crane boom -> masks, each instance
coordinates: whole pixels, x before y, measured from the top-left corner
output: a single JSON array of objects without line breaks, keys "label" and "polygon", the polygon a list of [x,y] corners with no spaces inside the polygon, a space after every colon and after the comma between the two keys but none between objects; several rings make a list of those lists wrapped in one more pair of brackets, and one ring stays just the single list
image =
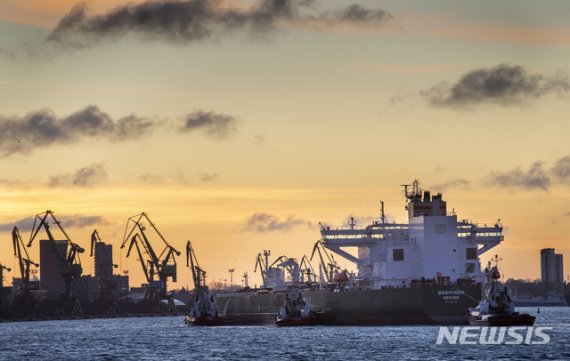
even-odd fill
[{"label": "crane boom", "polygon": [[304,255],[299,266],[303,274],[307,274],[307,282],[311,283],[312,282],[311,277],[313,277],[316,279],[317,275],[314,269],[307,256],[305,255]]},{"label": "crane boom", "polygon": [[91,257],[93,257],[94,253],[95,244],[102,241],[99,235],[97,230],[95,229],[92,234],[91,237],[90,256]]},{"label": "crane boom", "polygon": [[[153,280],[154,274],[158,274],[161,284],[161,296],[166,296],[168,277],[176,282],[177,278],[176,265],[176,260],[175,256],[180,256],[180,252],[173,247],[164,237],[144,211],[140,214],[133,216],[128,219],[121,248],[124,248],[129,240],[131,241],[127,255],[128,258],[131,250],[134,244],[137,249],[143,270],[150,284]],[[153,247],[147,235],[145,226],[143,221],[149,224],[165,246],[160,253],[157,253]],[[141,245],[148,259],[145,263],[143,260],[143,255],[140,249]]]},{"label": "crane boom", "polygon": [[191,268],[194,286],[197,292],[202,292],[206,287],[206,272],[199,266],[198,261],[193,248],[190,241],[187,241],[186,250],[186,266]]},{"label": "crane boom", "polygon": [[[325,275],[327,282],[332,282],[334,277],[334,271],[340,269],[336,262],[332,256],[328,254],[321,240],[320,240],[315,243],[310,259],[311,261],[317,251],[320,260],[320,264],[325,271]],[[326,259],[323,257],[323,253],[325,255]],[[328,268],[328,274],[326,271]]]},{"label": "crane boom", "polygon": [[265,288],[266,282],[266,273],[267,265],[265,264],[262,256],[261,253],[259,253],[256,259],[255,268],[254,267],[254,272],[257,272],[257,270],[259,267],[262,278],[262,281]]},{"label": "crane boom", "polygon": [[15,226],[12,231],[12,237],[14,252],[14,256],[18,257],[18,263],[22,280],[23,288],[24,293],[28,293],[30,288],[30,270],[31,266],[39,267],[39,264],[32,261],[30,258],[17,227]]},{"label": "crane boom", "polygon": [[[65,297],[72,297],[72,282],[81,276],[83,270],[82,269],[79,254],[84,252],[84,249],[80,246],[73,242],[63,228],[60,221],[55,216],[53,211],[47,210],[48,211],[36,215],[27,247],[31,247],[33,242],[42,228],[44,229],[50,243],[52,250],[56,255],[59,262],[60,272],[65,284]],[[64,242],[66,243],[66,248],[63,255],[56,246],[56,241],[51,231],[48,221],[48,217],[50,217],[53,223],[56,224],[61,233],[65,236]]]},{"label": "crane boom", "polygon": [[149,268],[148,268],[140,248],[137,240],[139,236],[136,233],[132,238],[127,252],[127,256],[128,258],[130,254],[133,247],[134,246],[137,252],[139,260],[147,281],[149,285],[154,281],[153,278],[154,273],[153,272],[149,272]]}]

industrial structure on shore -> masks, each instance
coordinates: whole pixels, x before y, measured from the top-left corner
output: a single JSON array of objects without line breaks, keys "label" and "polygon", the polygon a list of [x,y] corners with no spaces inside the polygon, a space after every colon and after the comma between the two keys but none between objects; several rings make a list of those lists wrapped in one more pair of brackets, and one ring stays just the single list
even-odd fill
[{"label": "industrial structure on shore", "polygon": [[[66,232],[61,221],[57,219],[53,211],[49,210],[35,216],[29,241],[25,244],[17,227],[13,227],[12,236],[13,253],[18,265],[19,277],[14,276],[11,288],[4,285],[4,271],[11,271],[8,267],[0,264],[0,277],[2,284],[0,290],[0,319],[40,319],[58,317],[73,317],[141,314],[159,314],[178,313],[172,295],[167,294],[166,279],[171,278],[176,281],[176,265],[174,256],[179,254],[163,237],[145,213],[129,218],[126,227],[132,226],[130,232],[125,232],[122,248],[129,242],[127,257],[135,249],[147,282],[139,287],[142,292],[141,297],[130,297],[129,292],[129,278],[127,274],[115,274],[117,265],[113,263],[113,246],[102,241],[98,231],[94,230],[91,236],[90,254],[93,264],[93,275],[85,275],[80,259],[85,249],[72,241]],[[154,249],[142,221],[149,224],[166,246],[166,251],[157,253]],[[32,260],[27,249],[39,243],[39,260]]]}]

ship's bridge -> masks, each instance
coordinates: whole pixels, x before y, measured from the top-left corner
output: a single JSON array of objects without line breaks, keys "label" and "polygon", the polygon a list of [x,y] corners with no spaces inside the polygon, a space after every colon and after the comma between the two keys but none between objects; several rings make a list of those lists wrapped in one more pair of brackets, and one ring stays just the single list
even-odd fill
[{"label": "ship's bridge", "polygon": [[341,249],[341,247],[372,247],[378,244],[378,242],[385,241],[408,242],[408,230],[409,226],[407,224],[389,223],[374,222],[366,227],[358,227],[353,224],[347,227],[332,228],[328,226],[321,226],[321,234],[323,243],[327,248],[354,263],[360,265],[369,261],[360,259]]},{"label": "ship's bridge", "polygon": [[[373,281],[374,287],[410,285],[414,280],[446,277],[453,282],[465,279],[483,281],[485,276],[481,273],[480,256],[503,241],[503,226],[498,222],[490,224],[481,224],[465,220],[458,220],[455,210],[447,213],[447,204],[440,192],[432,196],[430,192],[421,190],[417,180],[411,185],[404,185],[404,194],[407,200],[405,208],[408,212],[408,223],[388,223],[384,215],[383,201],[381,204],[381,219],[365,227],[357,227],[352,217],[347,227],[339,228],[321,227],[322,244],[328,249],[357,265],[359,277]],[[347,252],[345,248],[357,248],[357,256]]]},{"label": "ship's bridge", "polygon": [[[366,227],[358,227],[354,225],[344,227],[332,228],[329,226],[321,226],[321,233],[323,244],[329,249],[355,263],[359,264],[363,261],[343,250],[339,247],[371,247],[381,241],[391,241],[408,242],[409,224],[387,223],[374,222]],[[504,240],[503,231],[503,226],[499,222],[492,224],[485,224],[477,223],[466,220],[457,221],[457,235],[459,239],[476,243],[478,247],[477,254],[479,256],[496,246]]]},{"label": "ship's bridge", "polygon": [[478,257],[497,245],[504,240],[504,236],[502,235],[503,227],[499,222],[491,225],[487,224],[479,224],[470,222],[466,220],[461,220],[457,225],[458,237],[467,241],[474,241],[481,248],[478,248]]}]

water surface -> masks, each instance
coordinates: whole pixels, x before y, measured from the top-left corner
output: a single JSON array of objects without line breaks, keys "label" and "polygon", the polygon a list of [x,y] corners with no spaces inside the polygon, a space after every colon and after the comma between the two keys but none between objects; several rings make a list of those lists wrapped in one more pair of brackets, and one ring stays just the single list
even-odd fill
[{"label": "water surface", "polygon": [[49,360],[247,360],[252,359],[275,360],[429,360],[505,360],[510,359],[543,360],[570,360],[570,307],[542,308],[538,316],[536,308],[519,309],[538,317],[535,326],[549,326],[555,328],[547,333],[552,337],[548,345],[436,345],[439,327],[428,326],[382,327],[331,327],[277,328],[273,326],[227,326],[211,328],[189,327],[184,324],[182,317],[137,318],[0,323],[0,360],[44,359]]}]

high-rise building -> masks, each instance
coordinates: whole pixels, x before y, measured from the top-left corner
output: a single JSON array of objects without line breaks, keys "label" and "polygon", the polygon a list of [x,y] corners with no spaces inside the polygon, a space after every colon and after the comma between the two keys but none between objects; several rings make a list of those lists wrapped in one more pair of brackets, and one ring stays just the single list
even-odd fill
[{"label": "high-rise building", "polygon": [[95,245],[94,254],[94,268],[95,277],[110,277],[113,273],[113,258],[112,245],[101,242],[97,242]]},{"label": "high-rise building", "polygon": [[563,271],[563,254],[556,254],[554,248],[547,248],[541,250],[541,282],[548,283],[555,284],[564,282]]},{"label": "high-rise building", "polygon": [[62,293],[65,293],[65,283],[61,273],[61,259],[66,255],[67,247],[67,241],[63,240],[57,240],[53,242],[49,240],[40,240],[40,289],[47,291],[46,298],[51,299],[59,298]]}]

